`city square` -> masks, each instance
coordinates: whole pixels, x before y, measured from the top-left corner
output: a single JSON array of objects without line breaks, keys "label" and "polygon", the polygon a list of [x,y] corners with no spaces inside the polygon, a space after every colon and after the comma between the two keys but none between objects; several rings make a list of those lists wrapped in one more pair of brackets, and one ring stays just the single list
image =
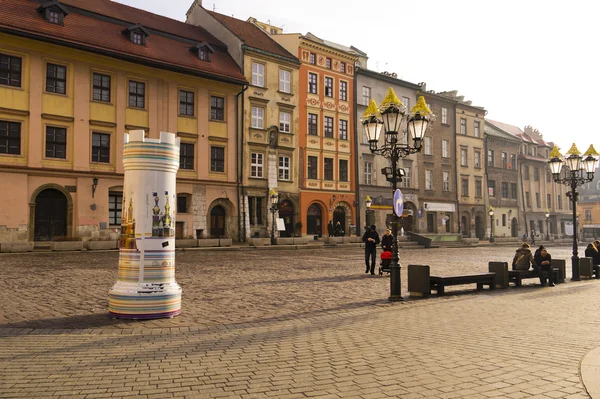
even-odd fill
[{"label": "city square", "polygon": [[[406,293],[406,265],[428,261],[434,274],[451,275],[487,271],[487,261],[511,261],[515,248],[508,246],[401,251],[404,302],[388,302],[389,277],[364,275],[363,249],[357,246],[331,247],[314,246],[301,250],[232,249],[217,251],[177,251],[177,280],[183,289],[182,314],[172,319],[137,321],[118,320],[107,317],[107,293],[116,275],[117,252],[6,254],[1,257],[4,289],[0,293],[0,397],[168,397],[395,398],[529,397],[588,398],[580,376],[580,360],[598,345],[600,316],[596,310],[599,280],[572,282],[541,288],[537,279],[520,288],[476,292],[463,285],[443,296],[412,300]],[[569,258],[570,248],[549,248],[554,258]]]}]

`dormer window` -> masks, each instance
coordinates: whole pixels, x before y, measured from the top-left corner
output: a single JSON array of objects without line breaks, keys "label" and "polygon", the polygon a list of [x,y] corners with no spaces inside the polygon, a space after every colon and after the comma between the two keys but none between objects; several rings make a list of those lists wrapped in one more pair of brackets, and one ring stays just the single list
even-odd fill
[{"label": "dormer window", "polygon": [[138,24],[131,26],[124,30],[122,34],[128,35],[131,42],[137,45],[145,46],[145,41],[149,34],[149,32],[141,25]]},{"label": "dormer window", "polygon": [[136,44],[143,45],[143,37],[141,33],[137,32],[131,32],[131,39],[132,43]]},{"label": "dormer window", "polygon": [[41,5],[37,10],[40,14],[44,15],[46,21],[53,24],[62,26],[64,23],[64,17],[68,14],[68,10],[58,1],[50,1]]},{"label": "dormer window", "polygon": [[198,58],[201,60],[206,62],[210,62],[210,57],[214,50],[212,46],[205,42],[201,42],[203,43],[199,43],[194,46],[190,48],[190,51],[197,53]]}]

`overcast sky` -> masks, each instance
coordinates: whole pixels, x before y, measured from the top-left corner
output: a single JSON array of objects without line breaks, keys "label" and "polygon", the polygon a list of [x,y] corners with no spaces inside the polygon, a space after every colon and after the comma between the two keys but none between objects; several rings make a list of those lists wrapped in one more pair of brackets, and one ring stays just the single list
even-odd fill
[{"label": "overcast sky", "polygon": [[[396,72],[400,78],[416,83],[426,81],[428,91],[458,90],[459,94],[488,110],[487,118],[522,127],[530,124],[542,132],[545,140],[557,142],[564,152],[574,140],[583,153],[592,142],[600,152],[599,125],[593,121],[599,110],[600,68],[600,24],[596,21],[600,7],[592,1],[522,0],[439,0],[417,1],[393,0],[387,1],[333,0],[203,0],[203,7],[244,20],[251,16],[284,28],[284,33],[305,33],[309,31],[322,38],[361,49],[369,55],[368,67],[373,70]],[[183,21],[186,13],[193,0],[118,0],[123,3]],[[367,9],[375,4],[381,8]]]}]

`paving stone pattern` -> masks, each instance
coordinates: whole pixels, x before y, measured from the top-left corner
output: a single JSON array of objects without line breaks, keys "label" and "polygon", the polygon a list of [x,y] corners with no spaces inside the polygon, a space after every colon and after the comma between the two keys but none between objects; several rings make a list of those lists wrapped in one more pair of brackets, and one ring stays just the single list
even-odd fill
[{"label": "paving stone pattern", "polygon": [[[107,293],[116,275],[117,253],[28,254],[0,256],[0,266],[3,288],[0,292],[0,397],[139,397],[342,398],[529,398],[588,398],[579,376],[580,359],[600,340],[600,280],[584,281],[543,288],[535,285],[474,294],[454,291],[445,297],[391,304],[386,301],[390,278],[365,276],[361,249],[352,248],[295,251],[180,252],[177,256],[177,278],[184,290],[183,314],[175,319],[140,322],[116,321],[106,318]],[[487,270],[487,260],[511,260],[512,248],[410,250],[402,254],[403,263],[431,264],[433,274],[455,274]],[[569,248],[552,249],[553,257],[569,259]]]}]

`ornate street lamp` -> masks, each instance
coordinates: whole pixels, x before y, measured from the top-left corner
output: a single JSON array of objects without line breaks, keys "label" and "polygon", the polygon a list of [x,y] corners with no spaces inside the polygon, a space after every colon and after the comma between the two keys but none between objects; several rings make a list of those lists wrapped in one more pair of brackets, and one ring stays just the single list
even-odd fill
[{"label": "ornate street lamp", "polygon": [[276,244],[275,237],[275,213],[277,212],[278,208],[278,195],[276,191],[272,188],[271,188],[269,192],[269,196],[271,201],[271,206],[270,210],[272,213],[272,218],[271,239],[271,245],[275,245]]},{"label": "ornate street lamp", "polygon": [[569,186],[570,190],[567,195],[572,203],[573,233],[572,272],[572,281],[580,281],[579,262],[577,240],[577,233],[578,229],[577,218],[577,204],[578,196],[577,187],[589,182],[593,180],[594,174],[598,161],[598,154],[591,144],[589,148],[582,156],[574,143],[564,158],[560,153],[558,147],[555,146],[549,156],[548,164],[555,182]]},{"label": "ornate street lamp", "polygon": [[547,208],[545,212],[546,224],[546,231],[547,229],[546,236],[546,241],[549,241],[550,239],[549,235],[550,231],[549,225],[550,219],[550,213],[548,209]]},{"label": "ornate street lamp", "polygon": [[490,226],[490,234],[489,241],[490,243],[494,243],[494,209],[491,205],[489,208]]},{"label": "ornate street lamp", "polygon": [[365,198],[365,204],[366,210],[365,219],[365,223],[368,227],[369,223],[369,216],[370,210],[372,203],[371,197],[367,195]]},{"label": "ornate street lamp", "polygon": [[[372,99],[362,118],[362,124],[369,143],[371,153],[381,155],[391,161],[391,167],[382,168],[382,173],[386,174],[386,179],[392,183],[394,193],[398,187],[398,183],[402,181],[403,170],[397,166],[400,159],[421,151],[424,136],[433,118],[433,114],[426,104],[424,97],[420,97],[412,110],[408,113],[406,107],[398,98],[391,86],[379,109]],[[394,239],[392,261],[390,269],[390,301],[402,301],[401,288],[401,276],[397,241],[398,233],[398,222],[400,215],[396,215],[394,210],[392,229]],[[384,132],[383,144],[379,146],[382,128]],[[411,141],[399,140],[409,134]]]}]

